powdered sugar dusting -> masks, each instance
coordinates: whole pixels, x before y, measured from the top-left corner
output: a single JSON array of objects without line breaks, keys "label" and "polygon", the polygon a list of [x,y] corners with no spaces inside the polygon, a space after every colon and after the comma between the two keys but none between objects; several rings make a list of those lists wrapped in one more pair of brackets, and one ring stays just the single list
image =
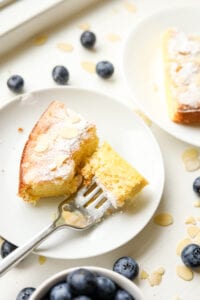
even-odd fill
[{"label": "powdered sugar dusting", "polygon": [[[71,179],[75,174],[75,164],[71,157],[73,152],[79,149],[81,141],[89,138],[88,129],[95,126],[80,115],[68,109],[64,109],[58,105],[54,107],[54,109],[49,112],[48,121],[50,125],[43,135],[39,135],[36,140],[32,143],[29,155],[28,164],[27,162],[22,166],[25,171],[24,179],[26,183],[51,180],[56,180],[60,178],[64,179],[66,178]],[[63,128],[74,133],[68,136],[63,135]],[[40,138],[45,134],[45,138]]]},{"label": "powdered sugar dusting", "polygon": [[169,71],[172,79],[175,84],[172,88],[172,92],[179,103],[186,106],[191,109],[196,109],[200,108],[200,79],[198,80],[200,77],[200,38],[195,37],[187,35],[184,33],[174,29],[170,31],[170,38],[168,44],[169,57],[170,61],[170,66]]}]

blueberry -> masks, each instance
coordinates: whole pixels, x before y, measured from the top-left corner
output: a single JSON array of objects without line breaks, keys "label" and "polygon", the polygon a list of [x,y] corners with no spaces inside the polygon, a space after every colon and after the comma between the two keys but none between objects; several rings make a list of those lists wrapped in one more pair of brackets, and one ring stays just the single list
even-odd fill
[{"label": "blueberry", "polygon": [[200,196],[200,177],[198,177],[194,180],[193,185],[193,189],[195,193],[199,196]]},{"label": "blueberry", "polygon": [[72,299],[75,300],[91,300],[93,299],[87,296],[78,296]]},{"label": "blueberry", "polygon": [[108,61],[101,61],[97,63],[96,68],[96,72],[100,77],[105,78],[110,78],[114,72],[114,68],[113,64]]},{"label": "blueberry", "polygon": [[67,276],[67,281],[73,294],[76,295],[84,295],[88,296],[92,295],[95,291],[97,283],[96,278],[94,274],[88,270],[82,268],[77,270],[76,270],[71,273]]},{"label": "blueberry", "polygon": [[84,47],[89,49],[93,47],[96,41],[96,37],[94,33],[90,31],[84,31],[81,35],[80,39],[81,43]]},{"label": "blueberry", "polygon": [[70,290],[69,285],[65,282],[61,282],[63,283],[60,283],[56,285],[51,289],[50,294],[50,300],[71,300],[72,298],[72,294]]},{"label": "blueberry", "polygon": [[17,248],[18,247],[13,244],[7,241],[4,241],[2,245],[1,246],[1,257],[4,258]]},{"label": "blueberry", "polygon": [[52,76],[55,82],[59,84],[63,85],[67,83],[69,79],[69,72],[66,67],[62,66],[55,66],[52,71]]},{"label": "blueberry", "polygon": [[36,289],[32,287],[28,287],[23,289],[19,292],[19,293],[16,298],[16,300],[28,300],[33,293]]},{"label": "blueberry", "polygon": [[11,91],[12,89],[12,91],[17,93],[22,91],[24,85],[24,81],[22,77],[19,75],[12,75],[7,81],[7,86],[8,86]]},{"label": "blueberry", "polygon": [[114,300],[134,300],[136,299],[132,297],[127,291],[123,290],[118,290],[115,296]]},{"label": "blueberry", "polygon": [[136,261],[131,257],[126,256],[128,257],[123,257],[119,259],[114,263],[113,270],[118,273],[128,278],[129,279],[133,279],[137,277],[139,272],[139,267]]},{"label": "blueberry", "polygon": [[115,294],[117,289],[116,285],[112,280],[108,278],[103,276],[99,276],[98,278],[97,276],[97,288],[96,293],[98,300],[109,300],[114,299]]},{"label": "blueberry", "polygon": [[200,267],[200,246],[196,244],[189,244],[182,250],[181,255],[182,260],[185,265],[192,268]]}]

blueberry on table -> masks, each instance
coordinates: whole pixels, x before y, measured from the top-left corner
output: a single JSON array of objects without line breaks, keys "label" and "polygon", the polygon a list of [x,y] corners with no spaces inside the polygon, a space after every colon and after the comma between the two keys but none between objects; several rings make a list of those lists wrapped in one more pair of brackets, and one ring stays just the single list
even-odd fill
[{"label": "blueberry on table", "polygon": [[72,294],[70,290],[69,286],[66,282],[62,282],[62,283],[57,284],[51,289],[50,294],[50,300],[71,300],[72,298]]},{"label": "blueberry on table", "polygon": [[132,297],[127,291],[123,290],[118,290],[115,296],[114,300],[134,300],[136,299]]},{"label": "blueberry on table", "polygon": [[78,296],[79,295],[83,295],[88,296],[93,295],[94,291],[95,292],[97,284],[97,282],[96,278],[94,274],[88,270],[81,268],[70,273],[67,277],[67,281],[73,294]]},{"label": "blueberry on table", "polygon": [[17,248],[18,247],[13,244],[7,241],[4,241],[1,246],[1,257],[4,258]]},{"label": "blueberry on table", "polygon": [[86,48],[91,49],[94,45],[96,41],[96,37],[94,33],[90,31],[84,31],[81,35],[80,40],[82,45]]},{"label": "blueberry on table", "polygon": [[114,68],[113,64],[108,61],[101,61],[97,63],[96,68],[96,73],[101,77],[105,79],[107,79],[111,77],[114,72]]},{"label": "blueberry on table", "polygon": [[192,268],[200,267],[200,246],[196,244],[189,244],[182,250],[181,255],[182,260],[185,265]]},{"label": "blueberry on table", "polygon": [[139,272],[139,267],[136,261],[131,257],[126,256],[119,259],[114,263],[113,270],[114,271],[124,276],[129,279],[133,279],[137,277]]},{"label": "blueberry on table", "polygon": [[200,177],[198,177],[194,180],[193,185],[193,189],[195,193],[199,196],[200,196]]},{"label": "blueberry on table", "polygon": [[32,287],[27,287],[23,289],[22,289],[17,296],[16,300],[28,300],[33,293],[36,289]]},{"label": "blueberry on table", "polygon": [[98,300],[110,300],[114,299],[115,293],[116,295],[117,288],[115,283],[109,278],[103,276],[99,276],[98,278],[97,276],[97,289],[95,295],[96,295]]},{"label": "blueberry on table", "polygon": [[52,76],[55,82],[62,85],[66,84],[69,80],[69,72],[66,67],[59,65],[60,66],[55,66],[52,71]]},{"label": "blueberry on table", "polygon": [[8,88],[14,92],[18,93],[21,92],[24,86],[24,79],[19,75],[13,75],[7,80],[7,84]]}]

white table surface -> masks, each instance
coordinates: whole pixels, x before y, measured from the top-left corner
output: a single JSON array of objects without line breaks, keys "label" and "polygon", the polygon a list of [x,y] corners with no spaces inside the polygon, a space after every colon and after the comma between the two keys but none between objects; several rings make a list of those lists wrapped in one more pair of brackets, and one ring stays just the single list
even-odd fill
[{"label": "white table surface", "polygon": [[[48,40],[43,46],[34,46],[32,41],[28,42],[20,48],[0,60],[0,105],[4,104],[12,99],[13,95],[7,88],[6,81],[11,74],[21,74],[25,80],[25,88],[26,92],[37,89],[56,86],[51,77],[51,69],[58,64],[63,64],[67,66],[71,73],[70,85],[90,88],[107,93],[118,98],[134,109],[134,105],[123,81],[123,74],[121,65],[124,42],[131,28],[136,25],[140,18],[157,10],[175,5],[182,5],[186,3],[196,3],[200,1],[182,0],[130,0],[129,3],[134,3],[137,9],[135,13],[128,11],[124,5],[125,1],[116,0],[114,1],[104,1],[93,9],[89,10],[48,32]],[[189,282],[183,280],[176,275],[176,265],[181,264],[181,260],[176,254],[177,243],[182,239],[187,236],[186,231],[185,219],[189,216],[200,217],[200,208],[195,208],[192,203],[197,199],[192,190],[193,180],[199,175],[199,171],[187,173],[181,158],[183,151],[191,146],[174,138],[153,124],[151,128],[160,145],[165,162],[166,180],[163,197],[157,212],[167,211],[173,216],[174,222],[171,226],[165,227],[158,226],[151,221],[137,237],[122,247],[105,255],[83,260],[56,260],[48,258],[44,264],[40,264],[38,256],[31,255],[3,277],[0,281],[0,300],[13,300],[21,289],[28,286],[36,287],[45,279],[55,273],[71,266],[94,265],[111,268],[116,259],[125,255],[131,255],[138,261],[141,270],[143,269],[150,273],[161,266],[166,269],[160,286],[151,287],[147,280],[138,279],[135,281],[144,293],[146,299],[172,300],[177,298],[183,300],[198,300],[200,293],[199,278],[200,274],[196,273],[193,280]],[[109,60],[114,63],[115,73],[112,80],[101,80],[94,74],[87,73],[81,66],[81,61],[89,61],[96,62],[103,59]],[[82,32],[78,25],[85,22],[89,23],[92,30],[96,33],[98,42],[97,51],[91,52],[82,48],[79,42],[79,37]],[[60,42],[71,43],[75,49],[69,53],[60,51],[56,46]],[[114,42],[109,41],[106,36],[111,33],[119,35],[122,40]]]}]

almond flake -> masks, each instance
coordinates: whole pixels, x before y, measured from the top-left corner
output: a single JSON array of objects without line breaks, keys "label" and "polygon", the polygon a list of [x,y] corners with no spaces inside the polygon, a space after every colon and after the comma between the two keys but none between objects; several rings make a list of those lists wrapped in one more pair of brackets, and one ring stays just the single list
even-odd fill
[{"label": "almond flake", "polygon": [[176,272],[179,277],[186,281],[189,281],[193,279],[193,271],[187,267],[183,265],[178,265],[176,268]]},{"label": "almond flake", "polygon": [[196,226],[192,225],[193,226],[189,226],[187,229],[187,231],[188,235],[192,238],[195,238],[200,231],[200,228]]},{"label": "almond flake", "polygon": [[191,216],[189,217],[185,220],[185,224],[191,224],[196,225],[196,221],[194,217]]},{"label": "almond flake", "polygon": [[49,145],[49,138],[47,134],[43,134],[39,136],[37,142],[37,143],[34,149],[37,152],[43,152],[48,149]]},{"label": "almond flake", "polygon": [[149,276],[149,274],[144,270],[142,270],[140,274],[140,279],[144,280],[148,278]]},{"label": "almond flake", "polygon": [[200,160],[198,159],[194,159],[190,160],[186,160],[185,163],[185,168],[188,172],[192,172],[198,170],[200,167]]},{"label": "almond flake", "polygon": [[79,23],[78,28],[84,30],[89,30],[90,28],[90,24],[86,22],[80,24]]},{"label": "almond flake", "polygon": [[66,43],[58,43],[57,46],[57,48],[65,52],[72,52],[74,48],[72,44]]},{"label": "almond flake", "polygon": [[135,13],[137,9],[136,10],[136,6],[131,2],[127,1],[124,3],[124,7],[128,12]]},{"label": "almond flake", "polygon": [[90,73],[95,73],[96,66],[95,63],[87,61],[83,61],[85,62],[81,62],[81,65],[84,70]]},{"label": "almond flake", "polygon": [[194,148],[191,148],[187,149],[183,152],[182,157],[183,161],[188,160],[190,160],[197,159],[199,155],[199,153],[198,149]]},{"label": "almond flake", "polygon": [[199,208],[200,206],[200,201],[199,200],[194,202],[193,201],[193,206]]},{"label": "almond flake", "polygon": [[77,137],[78,135],[78,130],[77,128],[69,127],[63,127],[60,132],[60,135],[64,138],[68,139]]},{"label": "almond flake", "polygon": [[117,42],[121,40],[121,39],[120,35],[112,33],[111,33],[106,36],[109,41],[113,42]]},{"label": "almond flake", "polygon": [[55,159],[56,167],[58,168],[62,166],[64,162],[67,158],[66,155],[57,155]]},{"label": "almond flake", "polygon": [[164,226],[168,226],[172,224],[173,222],[173,218],[170,214],[166,213],[161,213],[157,215],[154,218],[154,223],[158,224],[156,225]]},{"label": "almond flake", "polygon": [[155,286],[160,284],[162,280],[162,275],[155,271],[148,277],[148,280],[151,286]]},{"label": "almond flake", "polygon": [[192,240],[188,238],[186,238],[182,240],[178,243],[176,250],[176,254],[179,256],[180,256],[183,249],[188,245],[192,243]]}]

